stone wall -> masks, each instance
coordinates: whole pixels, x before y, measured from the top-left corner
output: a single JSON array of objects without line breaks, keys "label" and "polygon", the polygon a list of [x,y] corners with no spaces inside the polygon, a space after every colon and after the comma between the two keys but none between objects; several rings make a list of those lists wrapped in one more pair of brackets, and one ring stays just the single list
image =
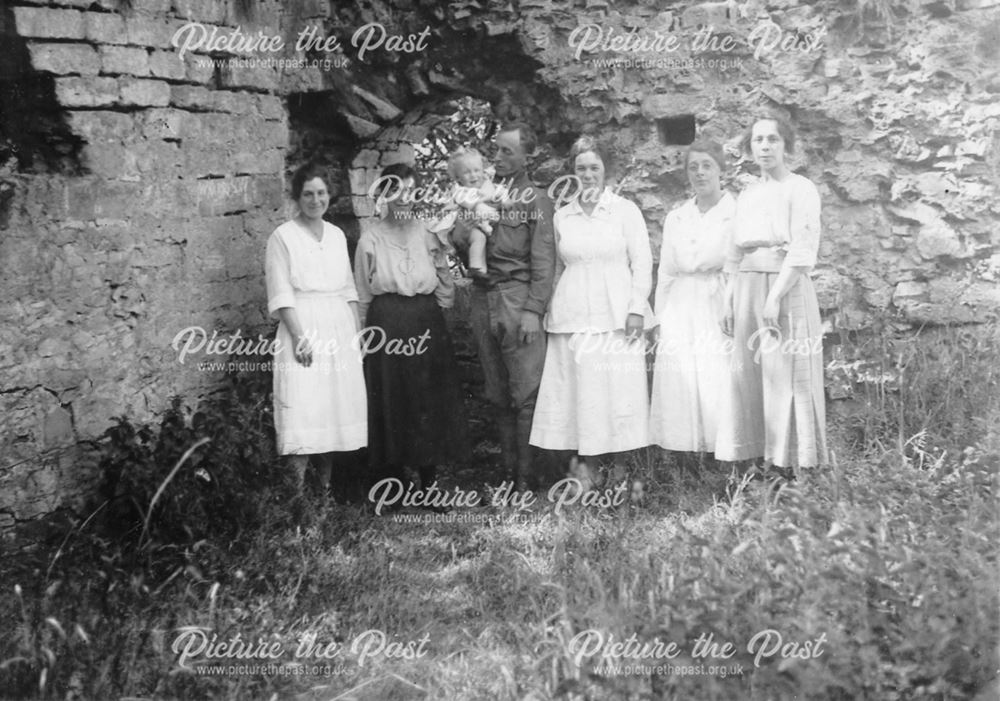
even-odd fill
[{"label": "stone wall", "polygon": [[[756,171],[739,153],[739,139],[754,114],[766,110],[786,115],[800,133],[800,149],[793,166],[819,184],[824,206],[824,235],[816,279],[829,329],[852,330],[869,326],[875,316],[905,325],[975,323],[993,320],[1000,300],[1000,239],[996,184],[1000,178],[1000,3],[996,0],[914,0],[899,3],[762,1],[682,3],[527,0],[513,14],[506,4],[450,3],[445,18],[448,30],[435,35],[449,47],[478,46],[465,60],[451,62],[447,81],[468,93],[485,95],[502,112],[526,117],[562,147],[555,155],[565,157],[570,136],[585,131],[607,136],[627,163],[621,190],[643,209],[656,245],[665,213],[688,195],[679,160],[692,134],[724,141],[735,163],[727,185],[739,191]],[[351,181],[355,214],[363,219],[371,214],[365,191],[380,166],[394,159],[398,125],[374,135],[354,160]],[[489,61],[491,50],[481,43],[515,38],[523,54],[518,61],[534,66],[532,96],[500,84],[506,60]],[[539,111],[535,99],[547,89],[554,94]],[[412,67],[432,65],[439,57],[432,56]],[[389,152],[380,163],[376,151]]]},{"label": "stone wall", "polygon": [[167,406],[171,394],[187,396],[209,386],[219,373],[200,371],[191,359],[181,366],[170,343],[177,332],[192,325],[211,330],[253,329],[263,325],[260,251],[283,210],[285,154],[289,138],[285,106],[258,74],[223,73],[193,53],[181,62],[169,41],[184,21],[225,22],[228,5],[220,2],[178,2],[150,0],[123,14],[118,3],[64,2],[45,5],[22,3],[5,11],[4,38],[8,53],[23,51],[29,64],[2,76],[6,102],[12,110],[27,84],[41,84],[60,106],[59,125],[80,140],[76,167],[53,169],[40,162],[24,163],[5,179],[12,192],[6,204],[0,236],[5,304],[0,316],[0,427],[0,526],[89,498],[94,475],[89,446],[120,415],[146,421]]},{"label": "stone wall", "polygon": [[[698,134],[723,140],[736,154],[737,140],[755,112],[764,107],[787,115],[800,132],[802,144],[797,168],[819,185],[824,205],[824,235],[817,277],[823,307],[836,328],[859,328],[879,314],[915,324],[981,322],[994,318],[1000,299],[1000,236],[996,186],[1000,172],[1000,3],[994,0],[875,3],[734,2],[678,3],[671,10],[652,2],[563,2],[533,0],[519,3],[522,14],[512,25],[500,9],[455,20],[483,32],[515,31],[527,55],[538,63],[537,80],[557,89],[569,107],[548,121],[550,132],[565,126],[607,135],[631,161],[623,191],[639,202],[656,236],[664,214],[686,194],[678,160],[684,147],[664,144],[692,118]],[[732,186],[738,188],[753,170],[744,159],[735,169]],[[647,42],[645,52],[625,50],[628,32]],[[596,48],[584,52],[587,25],[593,25],[591,40],[600,33]],[[676,37],[677,49],[666,50],[666,38]]]},{"label": "stone wall", "polygon": [[[575,134],[588,130],[609,136],[627,163],[623,192],[642,206],[655,239],[664,214],[686,195],[679,157],[692,132],[725,140],[735,154],[736,138],[760,106],[785,112],[801,132],[800,169],[821,187],[825,230],[817,276],[826,316],[834,330],[864,327],[877,314],[914,324],[986,321],[1000,303],[997,210],[1000,22],[997,0],[912,0],[901,3],[787,0],[666,4],[640,0],[539,0],[441,3],[395,0],[345,6],[338,3],[213,0],[19,0],[1,11],[0,84],[6,160],[0,159],[0,283],[9,302],[0,313],[0,526],[85,499],[92,492],[92,444],[119,414],[150,422],[177,393],[193,404],[220,376],[197,368],[197,356],[180,365],[171,340],[185,327],[267,334],[261,260],[265,237],[288,215],[284,176],[304,158],[319,156],[334,168],[332,218],[354,238],[372,212],[364,191],[379,167],[411,156],[414,145],[457,95],[489,99],[498,116],[528,119],[545,135],[551,175]],[[170,38],[189,21],[226,32],[279,34],[289,48],[274,57],[333,59],[325,66],[282,67],[225,63],[235,52],[221,47],[179,55]],[[379,50],[359,58],[351,33],[371,21],[403,36],[429,29],[424,49],[414,52]],[[307,25],[341,40],[339,51],[295,52],[295,38]],[[576,52],[588,24],[603,32],[597,48]],[[736,162],[729,183],[737,189],[753,171],[746,162]],[[750,41],[774,30],[786,43],[766,50]],[[651,50],[637,54],[618,42],[630,32]],[[698,35],[716,43],[692,50]]]}]

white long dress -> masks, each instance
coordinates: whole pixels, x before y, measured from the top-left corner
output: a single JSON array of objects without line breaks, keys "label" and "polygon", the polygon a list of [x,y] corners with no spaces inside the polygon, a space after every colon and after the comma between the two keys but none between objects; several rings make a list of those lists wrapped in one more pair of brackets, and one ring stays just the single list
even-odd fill
[{"label": "white long dress", "polygon": [[278,226],[268,241],[265,260],[268,310],[275,318],[280,307],[294,307],[303,331],[313,344],[313,362],[308,368],[295,361],[292,337],[283,322],[279,324],[274,358],[273,383],[274,420],[279,455],[312,454],[359,449],[367,444],[367,404],[362,359],[355,339],[356,325],[354,313],[348,303],[358,299],[344,235],[338,227],[324,221],[323,241],[319,241],[294,220]]},{"label": "white long dress", "polygon": [[627,341],[624,330],[629,313],[640,314],[649,327],[654,321],[648,299],[651,286],[652,261],[646,224],[637,205],[606,190],[589,216],[575,200],[555,213],[554,224],[557,248],[557,279],[546,322],[548,345],[529,443],[544,449],[575,450],[581,455],[590,456],[635,449],[648,445],[648,391],[644,341]]},{"label": "white long dress", "polygon": [[659,339],[655,358],[650,418],[650,441],[662,447],[675,451],[715,452],[723,391],[727,390],[732,341],[721,329],[725,283],[723,269],[732,239],[736,202],[729,193],[724,193],[719,203],[703,214],[692,199],[668,214],[663,225],[663,239],[655,300],[655,311],[659,324]]}]

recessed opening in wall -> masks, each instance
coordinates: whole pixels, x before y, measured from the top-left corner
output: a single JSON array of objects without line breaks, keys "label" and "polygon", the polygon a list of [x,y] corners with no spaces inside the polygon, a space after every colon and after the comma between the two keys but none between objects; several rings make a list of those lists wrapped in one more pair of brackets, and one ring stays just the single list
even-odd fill
[{"label": "recessed opening in wall", "polygon": [[656,120],[660,142],[664,145],[689,145],[694,141],[696,133],[696,124],[694,115],[686,114],[672,117],[661,118]]},{"label": "recessed opening in wall", "polygon": [[358,138],[354,136],[346,118],[338,107],[338,98],[332,90],[290,94],[287,99],[289,125],[292,136],[288,158],[289,170],[293,169],[307,161],[316,161],[327,165],[353,150],[358,145]]},{"label": "recessed opening in wall", "polygon": [[286,176],[307,161],[318,163],[326,169],[329,178],[330,204],[326,218],[344,230],[351,245],[357,241],[358,227],[352,206],[348,171],[352,157],[359,145],[358,139],[352,132],[347,120],[338,108],[340,102],[333,91],[320,91],[315,92],[289,94],[287,99],[288,119],[290,136],[289,147],[286,157]]}]

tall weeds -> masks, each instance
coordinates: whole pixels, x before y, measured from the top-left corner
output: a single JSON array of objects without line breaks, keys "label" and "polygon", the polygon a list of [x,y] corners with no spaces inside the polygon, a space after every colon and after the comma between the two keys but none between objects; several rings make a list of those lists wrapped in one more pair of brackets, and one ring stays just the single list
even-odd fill
[{"label": "tall weeds", "polygon": [[[634,452],[625,471],[642,497],[608,510],[574,505],[557,513],[545,501],[515,521],[511,506],[486,509],[501,519],[494,524],[406,523],[314,499],[306,523],[295,525],[284,504],[292,486],[274,454],[268,377],[237,378],[218,395],[193,411],[177,399],[158,429],[119,422],[104,442],[105,491],[91,513],[49,544],[2,560],[7,597],[0,598],[0,686],[10,698],[280,698],[309,693],[325,698],[364,693],[388,697],[418,688],[434,699],[789,699],[894,701],[970,699],[996,676],[998,640],[997,477],[1000,466],[1000,425],[996,328],[959,328],[857,339],[835,351],[828,373],[832,390],[830,431],[838,460],[789,484],[682,462],[653,448]],[[193,626],[226,636],[261,636],[293,648],[303,635],[345,643],[364,630],[379,629],[402,640],[430,636],[429,655],[420,659],[375,661],[363,667],[348,658],[344,675],[320,678],[266,675],[202,676],[180,670],[171,644],[180,628]],[[581,655],[576,641],[589,631],[615,642],[677,644],[678,656],[649,662],[673,666],[652,674],[610,654]],[[786,648],[759,657],[749,642],[768,629],[781,636]],[[730,657],[695,654],[694,643],[709,638],[718,646],[733,644]]]}]

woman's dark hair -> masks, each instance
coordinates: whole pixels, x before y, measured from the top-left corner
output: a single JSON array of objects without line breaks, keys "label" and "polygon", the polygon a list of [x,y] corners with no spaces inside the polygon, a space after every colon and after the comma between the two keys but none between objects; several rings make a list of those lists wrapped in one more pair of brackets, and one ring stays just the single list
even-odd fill
[{"label": "woman's dark hair", "polygon": [[772,114],[764,114],[757,117],[750,123],[741,140],[741,150],[746,155],[752,155],[751,147],[752,131],[754,126],[761,121],[772,121],[776,123],[776,128],[784,143],[784,151],[788,154],[794,154],[796,146],[796,137],[794,129],[786,119],[780,116]]},{"label": "woman's dark hair", "polygon": [[320,178],[327,186],[328,174],[325,168],[317,163],[313,162],[307,162],[294,171],[291,182],[291,195],[293,200],[298,200],[301,196],[305,183],[315,178]]},{"label": "woman's dark hair", "polygon": [[711,157],[718,165],[721,171],[725,172],[727,166],[725,153],[721,144],[713,140],[707,139],[700,139],[690,144],[685,152],[684,159],[684,167],[686,170],[692,153],[703,153]]},{"label": "woman's dark hair", "polygon": [[415,186],[419,186],[420,182],[420,178],[416,170],[410,165],[403,163],[397,163],[386,166],[381,172],[373,190],[375,197],[386,197],[394,193],[403,182],[408,179],[413,179]]},{"label": "woman's dark hair", "polygon": [[597,155],[600,159],[604,167],[605,176],[605,180],[613,178],[617,171],[617,161],[614,153],[608,145],[597,138],[587,135],[581,135],[573,144],[570,150],[570,158],[571,166],[575,165],[575,161],[578,156],[584,153],[591,152]]}]

